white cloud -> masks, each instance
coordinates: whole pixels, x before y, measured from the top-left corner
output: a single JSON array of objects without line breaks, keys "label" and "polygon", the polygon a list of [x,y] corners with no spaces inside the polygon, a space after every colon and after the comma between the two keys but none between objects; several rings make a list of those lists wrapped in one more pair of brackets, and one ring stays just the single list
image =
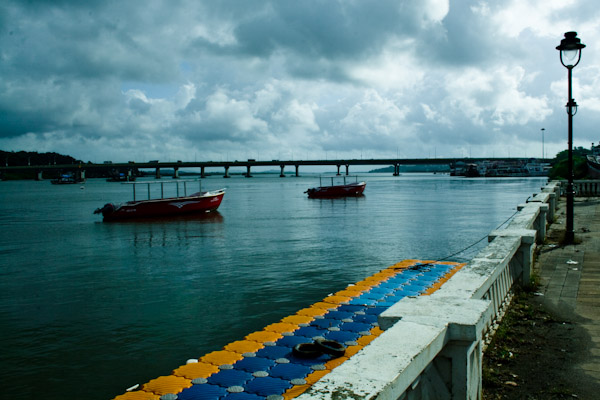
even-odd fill
[{"label": "white cloud", "polygon": [[524,70],[520,67],[514,67],[510,69],[503,67],[494,69],[482,70],[470,69],[464,72],[449,75],[447,88],[448,96],[446,100],[454,109],[463,113],[476,125],[482,126],[488,123],[498,126],[515,125],[524,125],[530,122],[541,122],[552,113],[548,106],[546,98],[532,96],[523,91],[522,83],[527,80]]},{"label": "white cloud", "polygon": [[253,131],[262,132],[267,128],[266,122],[255,117],[252,112],[251,104],[246,100],[238,100],[229,96],[225,90],[219,89],[207,98],[206,105],[206,119],[212,124],[226,126],[234,128],[236,133],[245,134]]},{"label": "white cloud", "polygon": [[425,12],[428,19],[432,21],[439,22],[443,20],[449,12],[450,4],[450,0],[428,0],[424,2],[426,11]]},{"label": "white cloud", "polygon": [[349,134],[355,135],[358,142],[362,142],[366,139],[373,140],[380,137],[398,137],[407,136],[407,130],[403,129],[408,111],[408,107],[404,106],[400,107],[388,98],[384,98],[377,92],[373,90],[367,90],[364,94],[363,99],[352,106],[346,115],[340,122],[341,132]]},{"label": "white cloud", "polygon": [[[498,26],[500,34],[508,38],[517,39],[525,30],[529,30],[539,36],[554,37],[562,31],[569,30],[573,21],[570,17],[570,8],[578,2],[575,0],[535,0],[529,1],[513,0],[506,4],[499,5],[497,2],[487,2],[494,6],[490,7],[487,3],[480,3],[480,12],[484,15],[491,17],[491,22]],[[489,14],[491,7],[495,8],[493,16]]]}]

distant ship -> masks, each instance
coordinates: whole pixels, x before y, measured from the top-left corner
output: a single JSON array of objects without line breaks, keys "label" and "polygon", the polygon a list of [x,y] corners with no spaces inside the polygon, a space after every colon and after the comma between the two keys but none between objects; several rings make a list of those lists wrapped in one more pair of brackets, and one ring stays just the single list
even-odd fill
[{"label": "distant ship", "polygon": [[56,185],[57,184],[77,184],[84,183],[86,179],[80,179],[71,174],[62,174],[59,178],[51,180],[51,183]]},{"label": "distant ship", "polygon": [[457,163],[451,174],[455,176],[476,177],[521,177],[544,176],[548,176],[550,168],[550,164],[540,162],[535,159],[530,159],[526,161],[483,161],[469,164]]},{"label": "distant ship", "polygon": [[136,177],[133,175],[127,175],[124,173],[113,173],[110,177],[106,179],[108,183],[109,182],[131,182],[136,180]]}]

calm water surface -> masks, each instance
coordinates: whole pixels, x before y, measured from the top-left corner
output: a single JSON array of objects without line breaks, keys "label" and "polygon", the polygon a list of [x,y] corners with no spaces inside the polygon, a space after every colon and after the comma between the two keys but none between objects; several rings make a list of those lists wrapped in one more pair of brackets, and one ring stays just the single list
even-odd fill
[{"label": "calm water surface", "polygon": [[[364,197],[332,200],[308,199],[303,192],[318,183],[317,176],[279,178],[275,175],[256,175],[253,179],[210,177],[202,181],[204,190],[228,187],[219,212],[209,216],[143,222],[105,223],[91,211],[105,203],[131,200],[131,186],[91,179],[84,185],[52,185],[47,181],[0,182],[0,367],[2,387],[0,397],[14,399],[62,399],[67,398],[110,399],[128,387],[169,373],[188,359],[200,357],[315,302],[352,283],[406,258],[442,259],[478,241],[513,214],[517,204],[522,203],[545,183],[545,178],[501,179],[464,179],[444,175],[410,174],[394,177],[389,174],[363,174],[367,184]],[[484,241],[459,257],[468,258],[484,245]]]}]

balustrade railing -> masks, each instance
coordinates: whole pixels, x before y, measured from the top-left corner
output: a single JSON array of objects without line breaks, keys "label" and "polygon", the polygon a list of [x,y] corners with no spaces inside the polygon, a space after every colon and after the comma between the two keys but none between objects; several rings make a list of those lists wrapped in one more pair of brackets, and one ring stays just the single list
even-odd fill
[{"label": "balustrade railing", "polygon": [[600,195],[600,180],[578,180],[574,182],[574,188],[576,196],[585,197],[594,197]]}]

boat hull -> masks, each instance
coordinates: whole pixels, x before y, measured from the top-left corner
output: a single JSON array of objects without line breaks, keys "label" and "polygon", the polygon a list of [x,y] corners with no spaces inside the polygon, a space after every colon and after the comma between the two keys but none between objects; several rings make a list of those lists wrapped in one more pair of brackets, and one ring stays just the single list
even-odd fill
[{"label": "boat hull", "polygon": [[95,211],[102,213],[104,221],[124,220],[138,218],[143,218],[173,216],[188,214],[206,213],[217,210],[221,203],[225,192],[221,190],[213,192],[196,193],[189,196],[181,197],[150,200],[132,201],[119,205],[106,204],[103,208]]},{"label": "boat hull", "polygon": [[325,198],[348,197],[355,197],[363,195],[366,186],[366,182],[360,182],[351,184],[343,185],[325,186],[308,189],[306,192],[309,198]]},{"label": "boat hull", "polygon": [[600,156],[594,155],[588,155],[587,157],[588,173],[589,176],[594,179],[600,179]]}]

